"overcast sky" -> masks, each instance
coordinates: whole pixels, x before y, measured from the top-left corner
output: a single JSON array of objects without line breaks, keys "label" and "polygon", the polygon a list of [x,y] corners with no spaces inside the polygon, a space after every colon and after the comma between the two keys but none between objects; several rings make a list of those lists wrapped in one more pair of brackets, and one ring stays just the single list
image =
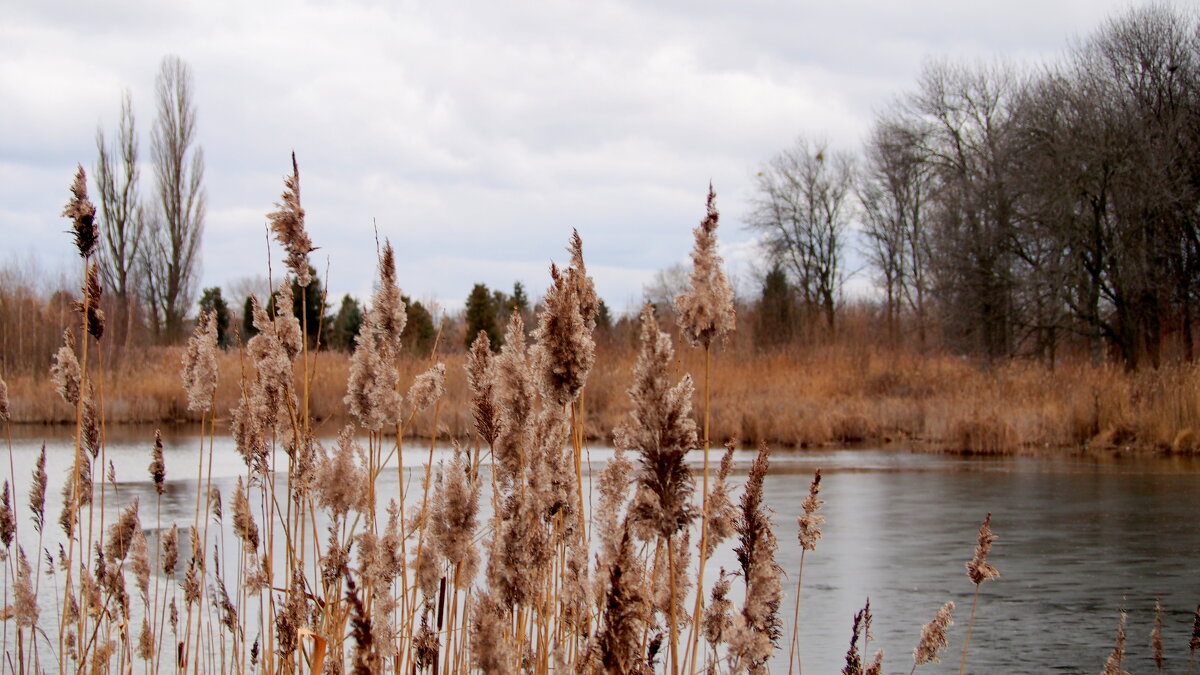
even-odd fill
[{"label": "overcast sky", "polygon": [[[375,257],[374,224],[397,247],[400,281],[405,293],[456,309],[476,281],[507,290],[518,279],[537,297],[546,286],[550,261],[562,262],[571,227],[579,228],[600,294],[616,309],[635,305],[655,271],[685,260],[710,179],[718,194],[724,255],[744,289],[754,288],[754,243],[744,226],[756,168],[801,134],[826,137],[836,147],[856,151],[876,111],[912,88],[923,62],[938,58],[966,61],[996,58],[1031,64],[1057,59],[1069,43],[1135,2],[1107,0],[725,1],[298,2],[219,0],[201,2],[0,0],[0,264],[36,258],[45,270],[68,265],[72,249],[61,212],[75,165],[94,166],[96,125],[114,133],[123,89],[131,91],[145,159],[154,115],[154,79],[163,55],[178,54],[192,67],[208,198],[202,285],[225,285],[266,271],[265,215],[279,196],[293,149],[298,155],[309,236],[320,249],[312,257],[334,293],[369,294]],[[143,195],[152,192],[149,166],[143,169]]]}]

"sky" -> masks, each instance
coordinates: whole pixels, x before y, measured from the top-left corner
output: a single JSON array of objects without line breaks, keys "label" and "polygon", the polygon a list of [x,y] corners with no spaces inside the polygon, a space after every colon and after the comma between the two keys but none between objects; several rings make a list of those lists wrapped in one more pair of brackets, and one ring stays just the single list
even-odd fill
[{"label": "sky", "polygon": [[[239,280],[266,275],[268,252],[265,224],[296,152],[315,265],[333,293],[369,297],[375,270],[376,232],[396,247],[399,280],[404,293],[456,311],[476,282],[508,291],[519,280],[535,298],[548,286],[550,262],[564,262],[572,228],[578,228],[599,294],[616,310],[634,309],[657,271],[686,261],[711,180],[721,213],[720,248],[740,293],[753,294],[762,265],[754,233],[746,228],[757,168],[802,136],[826,139],[833,148],[857,152],[877,112],[912,89],[923,64],[939,59],[970,63],[999,59],[1030,66],[1055,60],[1106,19],[1141,3],[1111,0],[724,1],[705,0],[603,1],[416,2],[403,0],[321,2],[0,0],[0,265],[36,262],[41,270],[76,269],[62,211],[76,165],[95,166],[97,128],[114,136],[123,90],[131,93],[141,144],[144,197],[153,193],[149,133],[154,121],[154,80],[164,55],[176,54],[190,66],[194,81],[198,142],[203,148],[208,209],[203,238],[201,285],[237,289]],[[846,288],[869,288],[870,272],[858,270]],[[282,254],[272,245],[271,257],[277,277]],[[851,245],[850,271],[861,267]]]}]

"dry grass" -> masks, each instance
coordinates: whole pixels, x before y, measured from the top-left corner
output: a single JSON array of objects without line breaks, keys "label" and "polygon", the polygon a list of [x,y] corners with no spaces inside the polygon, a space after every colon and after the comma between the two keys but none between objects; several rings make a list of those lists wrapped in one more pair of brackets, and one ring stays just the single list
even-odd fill
[{"label": "dry grass", "polygon": [[[1049,448],[1116,448],[1192,452],[1198,448],[1200,377],[1191,365],[1132,373],[1113,367],[1070,362],[1051,370],[1039,364],[1016,361],[986,370],[954,356],[919,356],[835,346],[760,353],[747,350],[716,352],[713,361],[712,438],[800,447],[847,443],[924,442],[945,450],[987,454],[1001,454]],[[177,381],[182,348],[149,349],[118,372],[103,370],[106,418],[111,423],[158,423],[198,421]],[[586,436],[593,441],[611,442],[611,430],[619,423],[635,356],[633,348],[602,346],[586,392]],[[315,356],[310,404],[313,417],[332,433],[345,421],[344,399],[350,356],[336,352],[321,352]],[[74,411],[56,395],[47,377],[15,377],[10,380],[14,423],[74,424]],[[439,435],[463,438],[472,433],[462,353],[442,354],[448,370],[446,403],[439,417]],[[219,356],[220,375],[215,405],[221,420],[238,401],[242,359],[234,349]],[[679,365],[686,372],[703,372],[702,354],[697,350],[680,350]],[[401,379],[409,380],[428,366],[428,360],[409,359],[399,361]],[[430,414],[425,413],[412,428],[415,434],[428,435]]]}]

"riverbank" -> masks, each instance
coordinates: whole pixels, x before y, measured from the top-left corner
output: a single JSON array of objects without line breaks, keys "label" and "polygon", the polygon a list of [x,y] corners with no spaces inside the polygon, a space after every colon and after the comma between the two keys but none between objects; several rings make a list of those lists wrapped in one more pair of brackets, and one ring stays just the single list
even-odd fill
[{"label": "riverbank", "polygon": [[[1130,373],[1115,367],[1070,362],[1051,369],[1040,364],[1016,361],[986,369],[953,356],[922,356],[860,348],[824,347],[764,353],[742,350],[714,353],[711,369],[711,437],[716,441],[737,437],[744,444],[768,443],[778,447],[808,447],[863,443],[878,445],[908,441],[931,449],[978,454],[1021,454],[1067,449],[1193,453],[1200,444],[1200,375],[1189,365]],[[161,424],[198,423],[199,418],[188,410],[179,377],[182,348],[160,348],[144,352],[117,370],[100,367],[97,382],[107,424]],[[629,408],[625,391],[632,379],[634,351],[610,345],[601,347],[586,390],[586,434],[592,442],[607,443]],[[420,413],[405,433],[427,438],[435,428],[440,438],[465,438],[473,433],[462,354],[445,354],[447,394],[440,410]],[[351,358],[345,353],[322,352],[312,356],[310,406],[314,417],[332,433],[349,421],[343,401]],[[11,418],[16,425],[74,424],[74,410],[59,399],[48,376],[9,376]],[[243,363],[238,351],[221,353],[215,407],[219,426],[238,401]],[[696,385],[695,409],[700,410],[704,394],[704,356],[683,348],[677,359],[677,372],[692,372]],[[398,363],[403,383],[429,367],[428,360],[406,359]]]}]

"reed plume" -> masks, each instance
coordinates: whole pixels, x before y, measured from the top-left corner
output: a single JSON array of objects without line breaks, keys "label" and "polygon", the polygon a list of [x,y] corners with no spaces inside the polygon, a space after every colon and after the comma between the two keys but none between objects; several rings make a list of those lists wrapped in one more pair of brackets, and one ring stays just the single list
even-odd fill
[{"label": "reed plume", "polygon": [[45,521],[45,502],[47,482],[48,477],[45,469],[46,459],[46,450],[44,441],[33,472],[29,496],[29,506],[36,531],[40,534],[43,532]]},{"label": "reed plume", "polygon": [[473,540],[477,523],[479,494],[479,480],[473,479],[469,460],[456,443],[452,458],[442,475],[434,495],[429,532],[430,542],[437,550],[438,554],[457,569],[456,580],[458,588],[468,588],[472,584],[479,562],[478,551]]},{"label": "reed plume", "polygon": [[99,341],[103,335],[105,324],[105,314],[100,308],[102,290],[99,280],[99,265],[95,262],[91,262],[87,267],[83,289],[83,300],[72,303],[73,309],[84,316],[87,332]]},{"label": "reed plume", "polygon": [[763,484],[769,465],[769,450],[764,442],[751,466],[741,499],[736,529],[739,543],[734,550],[745,585],[745,602],[729,648],[736,662],[753,672],[763,672],[769,659],[781,636],[782,623],[778,613],[782,599],[781,570],[775,560],[777,543],[766,508],[763,504]]},{"label": "reed plume", "polygon": [[649,621],[648,601],[643,594],[641,580],[642,568],[634,552],[628,527],[626,527],[618,547],[618,553],[609,571],[608,590],[597,631],[588,658],[605,672],[633,673],[641,671],[644,663],[638,648],[643,632]]},{"label": "reed plume", "polygon": [[98,229],[95,222],[96,208],[88,198],[86,176],[83,166],[79,165],[70,189],[72,196],[64,208],[62,216],[71,219],[75,244],[81,257],[87,259],[91,257],[95,251],[99,238]]},{"label": "reed plume", "polygon": [[301,205],[299,175],[295,152],[291,155],[293,170],[292,175],[284,177],[284,188],[280,202],[275,203],[276,210],[267,215],[270,228],[279,242],[287,252],[285,263],[295,277],[299,286],[307,287],[311,281],[308,259],[308,254],[315,249],[306,232],[304,222],[305,212]]},{"label": "reed plume", "polygon": [[464,367],[466,371],[468,386],[471,392],[471,402],[473,418],[476,432],[490,447],[494,444],[499,427],[498,412],[494,398],[494,382],[492,353],[486,331],[481,330],[468,351]]},{"label": "reed plume", "polygon": [[1122,668],[1122,664],[1125,652],[1127,612],[1122,609],[1120,615],[1116,638],[1116,644],[1106,660],[1102,675],[1129,675],[1129,673]]},{"label": "reed plume", "polygon": [[200,319],[192,335],[189,339],[182,361],[183,366],[182,373],[183,386],[188,398],[188,410],[193,411],[206,411],[211,408],[213,396],[217,382],[217,361],[216,356],[217,344],[215,322],[215,311],[206,311],[201,313]]},{"label": "reed plume", "polygon": [[482,672],[503,675],[510,675],[517,672],[515,665],[516,658],[510,640],[510,626],[511,622],[509,606],[496,601],[489,590],[483,590],[478,595],[470,615],[470,638],[471,659],[474,666]]},{"label": "reed plume", "polygon": [[393,249],[386,241],[379,263],[379,273],[370,308],[355,342],[355,348],[351,363],[347,394],[344,400],[361,426],[368,431],[378,431],[397,422],[401,399],[396,390],[397,375],[394,360],[400,349],[400,337],[407,320],[406,310],[397,285]]},{"label": "reed plume", "polygon": [[817,513],[824,501],[818,497],[820,491],[821,473],[819,467],[813,477],[808,494],[802,503],[802,514],[797,518],[798,530],[798,540],[801,546],[801,554],[800,565],[797,577],[793,629],[789,651],[789,673],[793,660],[797,657],[800,598],[805,553],[816,549],[817,541],[823,536],[820,527],[825,517]]},{"label": "reed plume", "polygon": [[538,317],[539,321],[533,335],[536,342],[533,358],[540,390],[547,399],[558,405],[563,406],[574,401],[583,387],[595,360],[595,345],[592,335],[598,303],[592,282],[583,264],[582,241],[574,231],[569,250],[572,256],[572,265],[563,272],[553,263],[550,268],[552,283],[543,300],[543,308]]},{"label": "reed plume", "polygon": [[16,533],[17,525],[11,499],[9,482],[4,480],[2,495],[0,495],[0,542],[6,549],[10,548],[14,537]]},{"label": "reed plume", "polygon": [[253,517],[242,478],[239,476],[236,483],[232,504],[233,512],[233,526],[235,535],[245,544],[248,550],[252,552],[257,550],[259,543],[259,529]]},{"label": "reed plume", "polygon": [[716,231],[720,217],[715,204],[715,193],[710,182],[706,216],[694,230],[695,243],[691,256],[693,263],[688,290],[674,299],[674,306],[678,313],[681,332],[693,346],[708,347],[716,340],[721,339],[735,328],[734,319],[733,292],[722,268],[722,258],[718,255]]},{"label": "reed plume", "polygon": [[[845,665],[842,670],[842,675],[866,675],[867,668],[864,664],[862,656],[873,636],[871,632],[872,615],[870,611],[869,597],[863,609],[857,612],[854,616],[850,644],[845,657]],[[877,653],[871,667],[877,667],[875,664],[882,660],[882,653]]]},{"label": "reed plume", "polygon": [[356,442],[354,425],[347,425],[340,432],[332,454],[319,453],[320,461],[320,477],[318,481],[317,502],[321,507],[329,510],[335,517],[344,518],[349,511],[368,513],[371,508],[370,499],[373,493],[369,485],[368,462],[364,449]]},{"label": "reed plume", "polygon": [[409,405],[414,412],[419,412],[426,409],[442,397],[445,391],[446,368],[444,363],[438,362],[426,371],[416,376],[408,392]]},{"label": "reed plume", "polygon": [[981,584],[988,579],[1000,577],[998,570],[987,562],[987,556],[996,537],[992,532],[990,526],[990,513],[988,513],[980,528],[973,558],[966,563],[967,575],[975,585],[975,591],[964,644],[962,658],[960,665],[960,675],[965,671],[965,666]]},{"label": "reed plume", "polygon": [[9,401],[8,390],[8,386],[3,377],[0,377],[0,422],[4,422],[10,419]]},{"label": "reed plume", "polygon": [[73,406],[78,404],[81,390],[81,375],[80,366],[75,353],[75,340],[69,329],[63,333],[63,344],[54,356],[54,361],[50,368],[51,378],[55,385],[57,393],[68,404]]},{"label": "reed plume", "polygon": [[33,628],[37,623],[40,612],[33,582],[33,573],[23,548],[18,545],[16,561],[16,577],[14,585],[14,614],[18,627]]},{"label": "reed plume", "polygon": [[162,574],[169,577],[173,575],[178,564],[178,530],[177,525],[174,525],[162,535],[160,543],[161,553],[160,561]]},{"label": "reed plume", "polygon": [[910,674],[919,666],[931,662],[939,662],[939,652],[948,646],[946,631],[952,623],[952,613],[955,606],[953,602],[947,602],[938,611],[934,618],[923,626],[920,639],[914,651],[914,665]]},{"label": "reed plume", "polygon": [[162,439],[160,430],[156,429],[155,434],[155,441],[152,448],[151,461],[148,467],[148,471],[152,479],[157,494],[161,495],[165,493],[165,485],[166,469],[164,456]]},{"label": "reed plume", "polygon": [[499,354],[492,361],[492,388],[495,405],[498,410],[497,434],[494,452],[498,481],[502,489],[510,489],[520,477],[526,466],[525,448],[530,444],[529,436],[536,392],[533,382],[524,330],[524,323],[519,313],[514,312],[510,317],[506,330],[504,343]]}]

